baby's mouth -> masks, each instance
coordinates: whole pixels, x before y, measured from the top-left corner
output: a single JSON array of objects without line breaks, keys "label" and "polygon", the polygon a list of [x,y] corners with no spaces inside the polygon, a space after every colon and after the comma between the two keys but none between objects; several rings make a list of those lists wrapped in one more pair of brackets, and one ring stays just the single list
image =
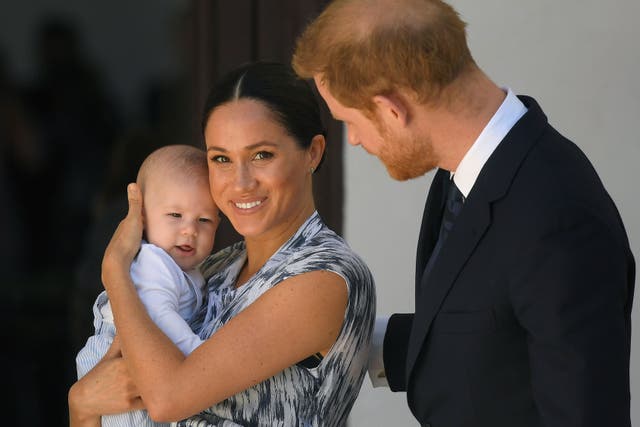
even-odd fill
[{"label": "baby's mouth", "polygon": [[194,249],[192,246],[188,245],[178,245],[177,248],[182,252],[189,253],[193,251]]}]

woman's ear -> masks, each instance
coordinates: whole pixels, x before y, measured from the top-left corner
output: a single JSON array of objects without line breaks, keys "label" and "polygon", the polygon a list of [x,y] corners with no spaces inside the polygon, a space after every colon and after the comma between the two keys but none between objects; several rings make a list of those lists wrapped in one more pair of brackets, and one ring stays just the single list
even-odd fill
[{"label": "woman's ear", "polygon": [[326,143],[324,135],[318,134],[313,137],[310,145],[308,149],[310,165],[309,166],[312,170],[316,169],[320,163],[324,152]]},{"label": "woman's ear", "polygon": [[392,125],[404,127],[409,123],[410,117],[410,108],[406,100],[400,94],[392,93],[385,95],[377,95],[373,97],[374,104],[376,105],[378,117],[384,121],[388,125]]}]

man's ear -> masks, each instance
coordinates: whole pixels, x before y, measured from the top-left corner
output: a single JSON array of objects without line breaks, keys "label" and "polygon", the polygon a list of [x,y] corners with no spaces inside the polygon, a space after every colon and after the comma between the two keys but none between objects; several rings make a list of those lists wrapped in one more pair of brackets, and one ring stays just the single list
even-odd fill
[{"label": "man's ear", "polygon": [[408,125],[410,118],[410,108],[406,100],[399,94],[391,93],[393,94],[381,95],[377,95],[372,98],[378,110],[379,117],[388,123],[394,123],[403,127]]}]

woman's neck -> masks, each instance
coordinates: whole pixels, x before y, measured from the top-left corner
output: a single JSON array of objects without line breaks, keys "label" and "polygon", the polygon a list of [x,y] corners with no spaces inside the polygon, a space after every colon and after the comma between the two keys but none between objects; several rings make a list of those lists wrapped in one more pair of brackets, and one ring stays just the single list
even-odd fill
[{"label": "woman's neck", "polygon": [[297,215],[281,227],[269,231],[259,236],[253,237],[245,237],[245,244],[247,256],[246,262],[241,270],[236,283],[236,287],[240,287],[250,279],[276,252],[284,243],[288,241],[313,213],[316,207],[312,204],[310,207],[300,210]]}]

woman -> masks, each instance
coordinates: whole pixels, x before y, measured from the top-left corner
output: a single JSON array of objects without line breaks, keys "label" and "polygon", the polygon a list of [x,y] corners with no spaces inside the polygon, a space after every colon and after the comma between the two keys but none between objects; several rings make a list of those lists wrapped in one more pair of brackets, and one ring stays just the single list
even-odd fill
[{"label": "woman", "polygon": [[208,299],[191,325],[205,342],[186,358],[159,330],[147,315],[136,294],[128,272],[141,236],[139,189],[129,186],[130,212],[118,228],[104,256],[102,277],[110,298],[124,358],[119,357],[117,344],[96,368],[71,387],[69,398],[71,426],[99,426],[101,414],[146,408],[155,421],[183,420],[177,425],[277,425],[334,426],[344,424],[363,380],[375,309],[374,284],[368,268],[343,241],[323,224],[315,209],[312,191],[312,175],[322,162],[325,144],[318,106],[309,87],[282,64],[258,63],[246,65],[228,75],[212,92],[206,104],[203,126],[209,161],[210,186],[214,200],[244,240],[210,257],[201,267],[208,280]]}]

